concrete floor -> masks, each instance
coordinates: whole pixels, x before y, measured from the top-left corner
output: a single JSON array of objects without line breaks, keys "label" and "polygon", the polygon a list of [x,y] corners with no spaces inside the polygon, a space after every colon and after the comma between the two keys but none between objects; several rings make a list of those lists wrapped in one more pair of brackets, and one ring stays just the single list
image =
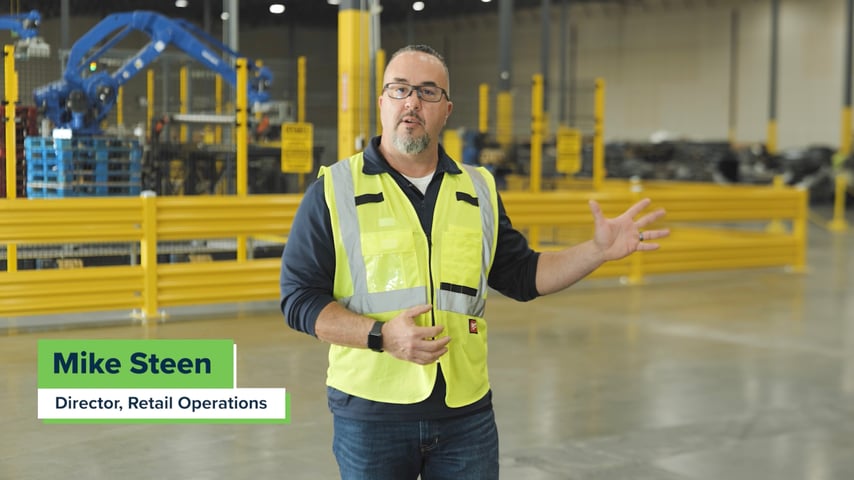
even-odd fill
[{"label": "concrete floor", "polygon": [[[642,286],[623,286],[614,280],[586,281],[563,293],[522,304],[494,295],[487,309],[490,326],[490,365],[501,444],[502,478],[531,480],[584,479],[619,480],[817,480],[854,478],[854,287],[854,233],[833,234],[811,226],[808,274],[794,274],[775,269],[652,277]],[[337,469],[331,451],[331,418],[325,400],[326,345],[288,329],[271,303],[266,310],[175,320],[148,326],[133,324],[0,335],[0,479],[280,479],[337,479]],[[290,390],[292,423],[285,425],[43,425],[36,418],[36,340],[40,338],[232,338],[237,343],[240,387],[286,387]]]}]

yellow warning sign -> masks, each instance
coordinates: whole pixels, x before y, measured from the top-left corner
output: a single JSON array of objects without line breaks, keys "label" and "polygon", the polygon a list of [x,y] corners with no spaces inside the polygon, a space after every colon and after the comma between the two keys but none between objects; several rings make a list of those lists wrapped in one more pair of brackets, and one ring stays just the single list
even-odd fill
[{"label": "yellow warning sign", "polygon": [[559,127],[557,134],[557,149],[556,170],[562,173],[573,174],[578,172],[581,168],[581,135],[580,130],[566,127]]},{"label": "yellow warning sign", "polygon": [[281,129],[281,171],[284,173],[311,173],[313,169],[313,124],[309,123],[302,123],[291,122],[287,123],[283,123]]}]

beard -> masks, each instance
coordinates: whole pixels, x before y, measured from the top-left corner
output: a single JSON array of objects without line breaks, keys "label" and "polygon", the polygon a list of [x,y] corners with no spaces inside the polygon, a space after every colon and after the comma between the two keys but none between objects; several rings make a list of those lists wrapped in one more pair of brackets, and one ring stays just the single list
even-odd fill
[{"label": "beard", "polygon": [[416,137],[410,136],[402,136],[395,133],[393,136],[393,145],[402,153],[410,155],[419,154],[426,150],[431,140],[429,134],[425,133],[424,135]]}]

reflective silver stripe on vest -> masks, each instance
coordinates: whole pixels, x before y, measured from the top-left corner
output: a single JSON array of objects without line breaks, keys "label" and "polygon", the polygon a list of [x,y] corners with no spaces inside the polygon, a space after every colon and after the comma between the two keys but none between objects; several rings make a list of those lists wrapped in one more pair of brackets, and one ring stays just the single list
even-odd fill
[{"label": "reflective silver stripe on vest", "polygon": [[480,171],[469,165],[461,165],[470,176],[479,201],[478,203],[482,221],[482,250],[480,284],[478,288],[478,296],[472,296],[464,293],[439,290],[436,297],[438,309],[476,317],[483,317],[485,310],[485,296],[488,286],[488,274],[494,241],[494,233],[495,219],[489,186]]},{"label": "reflective silver stripe on vest", "polygon": [[355,192],[352,178],[350,161],[345,160],[334,165],[329,169],[332,180],[343,245],[348,261],[353,289],[353,296],[338,299],[339,304],[350,310],[362,314],[379,313],[405,309],[415,305],[428,303],[425,286],[393,291],[369,293],[367,285],[367,273],[361,246],[360,230],[355,202]]},{"label": "reflective silver stripe on vest", "polygon": [[[353,286],[354,296],[360,297],[368,294],[366,269],[362,253],[360,232],[356,210],[354,187],[352,180],[350,161],[346,160],[335,164],[329,168],[332,179],[335,200],[344,251],[348,261]],[[364,311],[356,310],[357,313],[368,313]]]},{"label": "reflective silver stripe on vest", "polygon": [[427,304],[428,301],[425,287],[415,287],[411,288],[382,292],[368,293],[359,293],[352,296],[339,299],[338,302],[346,308],[354,312],[364,314],[379,313],[406,309],[416,305]]}]

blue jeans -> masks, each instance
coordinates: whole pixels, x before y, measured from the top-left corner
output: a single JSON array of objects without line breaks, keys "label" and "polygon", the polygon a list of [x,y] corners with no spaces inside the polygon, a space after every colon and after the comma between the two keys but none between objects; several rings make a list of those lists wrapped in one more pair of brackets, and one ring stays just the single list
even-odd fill
[{"label": "blue jeans", "polygon": [[356,420],[334,416],[334,430],[333,449],[342,480],[415,480],[420,475],[422,480],[493,480],[498,478],[499,466],[498,434],[493,411],[489,410],[468,416],[439,420],[388,422]]}]

